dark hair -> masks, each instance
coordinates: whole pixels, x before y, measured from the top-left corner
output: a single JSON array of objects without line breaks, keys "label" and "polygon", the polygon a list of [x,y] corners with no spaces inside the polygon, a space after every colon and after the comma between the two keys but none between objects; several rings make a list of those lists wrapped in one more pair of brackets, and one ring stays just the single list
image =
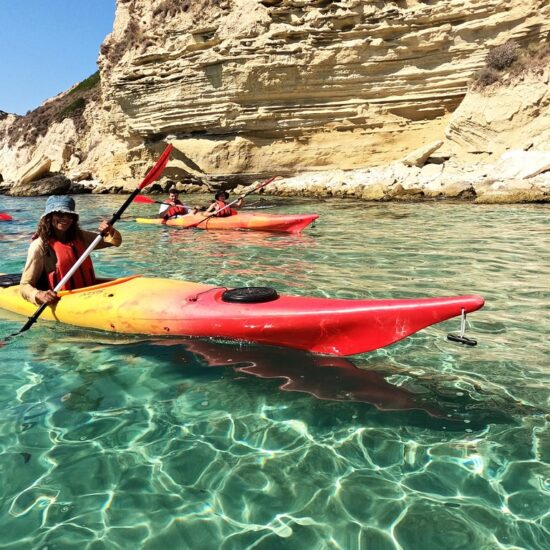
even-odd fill
[{"label": "dark hair", "polygon": [[[32,238],[41,238],[45,246],[48,247],[49,240],[55,236],[52,224],[52,218],[55,212],[53,212],[43,216],[39,221],[36,232]],[[78,215],[72,216],[73,222],[66,232],[65,237],[65,242],[72,241],[81,236],[81,230],[78,223]]]},{"label": "dark hair", "polygon": [[179,190],[175,187],[170,187],[168,191],[168,193],[179,194]]},{"label": "dark hair", "polygon": [[215,199],[217,200],[223,195],[225,195],[225,198],[229,198],[229,193],[226,191],[224,190],[220,190],[215,193]]}]

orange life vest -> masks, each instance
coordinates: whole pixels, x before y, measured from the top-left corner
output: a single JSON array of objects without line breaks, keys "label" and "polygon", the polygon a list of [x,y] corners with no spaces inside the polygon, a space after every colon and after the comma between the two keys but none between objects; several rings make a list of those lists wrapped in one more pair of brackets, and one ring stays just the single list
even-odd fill
[{"label": "orange life vest", "polygon": [[216,212],[216,216],[221,217],[227,217],[236,214],[236,211],[235,211],[229,207],[230,208],[224,208],[227,204],[225,201],[221,200],[216,200],[214,201],[218,207],[218,211]]},{"label": "orange life vest", "polygon": [[171,206],[162,213],[162,217],[163,219],[167,219],[174,216],[187,214],[188,210],[185,206],[181,205],[173,205],[175,206]]},{"label": "orange life vest", "polygon": [[[63,243],[52,238],[48,244],[55,253],[57,260],[55,270],[47,274],[48,278],[49,288],[53,290],[58,283],[73,266],[86,249],[83,242],[77,239],[67,243]],[[96,284],[96,279],[91,258],[88,256],[61,290],[70,290],[90,286]]]}]

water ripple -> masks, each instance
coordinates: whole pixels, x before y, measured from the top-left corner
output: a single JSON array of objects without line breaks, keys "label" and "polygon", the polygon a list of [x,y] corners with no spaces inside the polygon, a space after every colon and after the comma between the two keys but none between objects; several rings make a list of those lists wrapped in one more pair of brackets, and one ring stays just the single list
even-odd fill
[{"label": "water ripple", "polygon": [[[458,347],[445,339],[446,333],[459,330],[458,319],[440,323],[388,348],[346,359],[317,356],[290,350],[205,339],[158,340],[104,334],[41,322],[0,351],[0,475],[0,523],[2,546],[8,548],[292,548],[503,548],[547,549],[550,532],[550,418],[548,349],[550,280],[548,207],[544,205],[368,204],[351,201],[318,201],[274,198],[273,212],[319,211],[321,218],[301,236],[236,232],[202,232],[136,225],[128,218],[119,223],[125,246],[93,255],[99,274],[112,276],[137,272],[232,286],[269,285],[285,293],[346,298],[389,298],[478,293],[486,298],[485,308],[468,317],[468,333],[479,340],[477,348]],[[16,221],[1,226],[2,272],[20,272],[42,199],[4,198],[1,209],[12,212]],[[83,226],[93,227],[121,204],[117,196],[77,197]],[[0,333],[6,336],[21,326],[22,318],[0,312]],[[148,205],[131,205],[133,215],[152,215]]]}]

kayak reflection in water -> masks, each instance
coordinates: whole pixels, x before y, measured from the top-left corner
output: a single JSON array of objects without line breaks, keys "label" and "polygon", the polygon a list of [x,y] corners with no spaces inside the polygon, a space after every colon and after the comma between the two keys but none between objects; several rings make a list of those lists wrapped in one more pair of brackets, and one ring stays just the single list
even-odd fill
[{"label": "kayak reflection in water", "polygon": [[[138,350],[125,348],[123,353],[139,357],[151,355],[158,361],[164,361],[173,365],[182,364],[188,368],[182,372],[182,388],[186,373],[189,380],[194,380],[196,376],[201,376],[199,367],[230,368],[236,373],[280,381],[279,389],[286,392],[296,392],[308,394],[322,401],[366,403],[373,406],[377,411],[392,412],[392,419],[385,417],[383,425],[390,426],[414,425],[435,430],[484,430],[488,425],[513,422],[513,415],[520,416],[534,412],[520,403],[511,401],[508,397],[480,387],[465,392],[462,377],[453,378],[446,375],[428,375],[418,377],[390,366],[382,368],[382,372],[357,367],[355,363],[347,358],[314,354],[292,349],[199,338],[193,339],[147,341],[129,346],[140,346]],[[359,415],[360,422],[378,423],[382,417],[377,420],[366,409],[346,408],[338,411],[353,411]],[[397,374],[409,378],[415,391],[390,382],[385,377]],[[200,366],[193,372],[193,366],[198,359]],[[377,361],[378,369],[384,364]],[[189,361],[189,353],[194,359]]]},{"label": "kayak reflection in water", "polygon": [[153,354],[156,360],[163,360],[174,364],[186,362],[185,356],[190,353],[204,365],[210,367],[231,367],[235,372],[261,378],[282,380],[280,390],[306,393],[323,400],[363,402],[373,405],[380,410],[421,410],[432,416],[444,415],[437,407],[421,402],[419,398],[408,391],[387,382],[381,374],[357,368],[354,363],[343,357],[324,356],[287,348],[246,344],[225,343],[210,339],[196,339],[162,340],[144,343],[139,351],[131,351],[141,358],[149,353]]},{"label": "kayak reflection in water", "polygon": [[417,402],[414,395],[407,391],[388,383],[380,374],[359,369],[349,360],[343,357],[337,357],[309,354],[297,350],[274,348],[264,348],[257,346],[244,346],[229,354],[231,360],[227,361],[228,351],[232,348],[206,340],[193,340],[185,345],[188,350],[200,356],[210,365],[233,365],[236,371],[261,378],[283,379],[280,390],[308,393],[319,399],[346,401],[366,402],[382,410],[399,410],[422,409],[431,414],[435,412],[425,405]]},{"label": "kayak reflection in water", "polygon": [[[97,237],[97,233],[83,230],[78,225],[79,215],[75,210],[75,202],[70,196],[51,196],[47,199],[45,210],[41,217],[29,248],[25,267],[21,278],[20,291],[22,298],[36,305],[55,303],[59,298],[53,289]],[[62,289],[69,290],[93,285],[98,283],[95,275],[91,258],[88,256]],[[98,226],[98,231],[103,234],[103,240],[98,244],[97,249],[120,245],[122,241],[121,234],[103,219]]]}]

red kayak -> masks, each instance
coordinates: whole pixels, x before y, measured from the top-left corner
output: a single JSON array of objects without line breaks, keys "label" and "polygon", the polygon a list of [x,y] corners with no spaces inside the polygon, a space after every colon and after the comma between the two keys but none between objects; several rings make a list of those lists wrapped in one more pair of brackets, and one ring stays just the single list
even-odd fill
[{"label": "red kayak", "polygon": [[193,228],[208,230],[232,230],[236,229],[293,233],[299,233],[318,218],[318,214],[277,214],[255,213],[238,212],[239,213],[227,217],[205,216],[201,213],[189,214],[179,217],[171,218],[165,221],[160,218],[138,218],[134,221],[143,224],[167,225],[172,227]]},{"label": "red kayak", "polygon": [[4,213],[0,212],[0,221],[12,221],[12,216],[6,213]]},{"label": "red kayak", "polygon": [[[270,287],[235,289],[177,280],[133,276],[90,287],[58,293],[62,297],[57,304],[46,308],[42,318],[87,328],[119,333],[178,336],[217,337],[294,348],[322,354],[349,355],[366,352],[392,344],[426,327],[481,308],[485,302],[482,297],[473,295],[449,297],[406,299],[362,300],[337,299],[280,295]],[[37,308],[20,297],[18,285],[0,289],[0,308],[29,316]]]}]

